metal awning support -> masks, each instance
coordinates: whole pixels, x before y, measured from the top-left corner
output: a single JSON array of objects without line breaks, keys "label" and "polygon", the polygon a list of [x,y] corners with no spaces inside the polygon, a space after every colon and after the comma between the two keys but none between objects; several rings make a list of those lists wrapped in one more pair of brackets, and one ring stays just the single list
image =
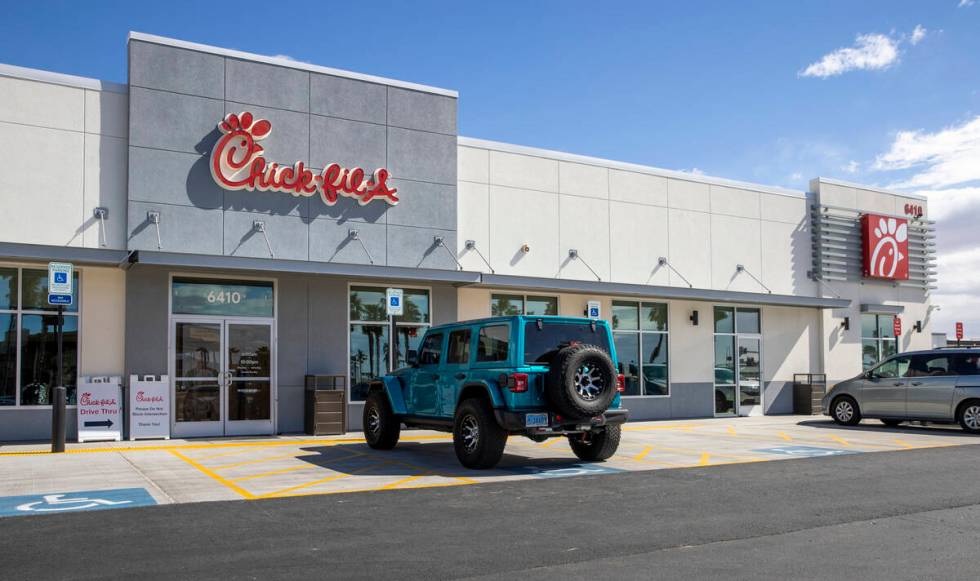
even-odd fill
[{"label": "metal awning support", "polygon": [[456,253],[449,248],[445,243],[445,240],[443,236],[435,236],[433,244],[445,248],[457,266],[460,271],[464,270],[463,265],[461,264],[456,256]]},{"label": "metal awning support", "polygon": [[158,245],[157,246],[158,249],[162,249],[162,242],[160,230],[160,226],[161,216],[159,211],[151,211],[153,210],[147,212],[147,220],[151,223],[155,225]]},{"label": "metal awning support", "polygon": [[685,277],[671,265],[666,257],[658,257],[658,264],[667,268],[672,272],[676,274],[687,284],[689,288],[693,288],[693,284]]},{"label": "metal awning support", "polygon": [[104,207],[96,207],[93,212],[94,217],[100,221],[100,247],[107,247],[107,233],[105,220],[108,218],[108,209]]},{"label": "metal awning support", "polygon": [[596,272],[579,254],[577,249],[569,249],[568,254],[569,258],[573,260],[580,260],[596,278],[599,281],[603,280]]},{"label": "metal awning support", "polygon": [[741,264],[737,264],[736,269],[737,273],[743,273],[747,274],[770,294],[772,294],[772,292],[762,281],[749,271]]},{"label": "metal awning support", "polygon": [[831,291],[831,292],[836,298],[840,298],[842,295],[837,290],[824,280],[822,276],[818,272],[812,271],[808,271],[808,276],[813,280],[824,286],[826,288]]},{"label": "metal awning support", "polygon": [[349,239],[357,241],[363,249],[369,260],[370,264],[374,264],[373,256],[371,255],[363,241],[359,236],[359,231],[355,229],[350,229],[348,233]]},{"label": "metal awning support", "polygon": [[270,255],[270,257],[275,258],[274,252],[267,234],[265,222],[260,220],[254,220],[253,223],[253,230],[260,232],[264,236]]},{"label": "metal awning support", "polygon": [[477,248],[475,240],[465,240],[465,247],[467,250],[471,250],[477,253],[477,254],[490,270],[491,274],[495,274],[495,271],[488,261]]}]

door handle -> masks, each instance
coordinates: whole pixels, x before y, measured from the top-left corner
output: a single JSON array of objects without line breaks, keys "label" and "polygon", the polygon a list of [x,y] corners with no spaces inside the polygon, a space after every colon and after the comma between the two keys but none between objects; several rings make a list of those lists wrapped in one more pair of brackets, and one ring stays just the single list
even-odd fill
[{"label": "door handle", "polygon": [[911,385],[914,386],[918,386],[922,385],[922,382],[912,382]]},{"label": "door handle", "polygon": [[904,384],[901,382],[897,382],[893,383],[893,386],[901,386]]},{"label": "door handle", "polygon": [[466,378],[466,374],[461,372],[454,374],[455,379],[460,380],[462,380]]}]

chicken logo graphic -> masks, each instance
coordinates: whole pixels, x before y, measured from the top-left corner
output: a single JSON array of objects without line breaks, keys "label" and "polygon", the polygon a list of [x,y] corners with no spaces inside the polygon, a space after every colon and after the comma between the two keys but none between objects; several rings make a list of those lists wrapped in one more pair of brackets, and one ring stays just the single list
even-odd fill
[{"label": "chicken logo graphic", "polygon": [[908,223],[906,219],[865,213],[862,217],[864,277],[892,280],[907,280],[909,276]]}]

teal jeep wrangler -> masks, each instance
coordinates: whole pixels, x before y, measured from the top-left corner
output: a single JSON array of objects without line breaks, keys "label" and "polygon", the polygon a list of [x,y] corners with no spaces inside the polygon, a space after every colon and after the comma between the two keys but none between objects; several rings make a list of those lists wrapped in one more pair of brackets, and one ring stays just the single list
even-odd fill
[{"label": "teal jeep wrangler", "polygon": [[417,353],[407,353],[408,366],[394,371],[370,385],[364,410],[363,427],[367,443],[374,449],[391,449],[397,444],[402,426],[452,432],[456,455],[463,466],[475,469],[492,468],[500,461],[509,435],[521,435],[538,442],[555,437],[567,437],[574,453],[582,460],[601,462],[616,452],[628,411],[619,407],[624,377],[616,374],[616,356],[609,325],[604,321],[567,317],[541,316],[509,316],[463,322],[429,328]]}]

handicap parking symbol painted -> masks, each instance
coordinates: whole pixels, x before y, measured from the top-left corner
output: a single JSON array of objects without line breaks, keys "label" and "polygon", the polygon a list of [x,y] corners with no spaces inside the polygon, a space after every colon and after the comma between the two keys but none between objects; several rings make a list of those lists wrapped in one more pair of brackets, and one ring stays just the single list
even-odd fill
[{"label": "handicap parking symbol painted", "polygon": [[89,511],[155,505],[157,501],[143,488],[124,488],[118,489],[102,490],[4,497],[0,497],[0,517]]},{"label": "handicap parking symbol painted", "polygon": [[530,465],[509,467],[504,470],[516,473],[530,475],[539,478],[557,478],[623,472],[624,470],[596,464],[559,464],[561,465],[541,466]]},{"label": "handicap parking symbol painted", "polygon": [[779,447],[755,450],[756,452],[786,455],[797,457],[816,457],[842,455],[856,453],[853,451],[841,450],[837,449],[805,446],[785,446]]}]

